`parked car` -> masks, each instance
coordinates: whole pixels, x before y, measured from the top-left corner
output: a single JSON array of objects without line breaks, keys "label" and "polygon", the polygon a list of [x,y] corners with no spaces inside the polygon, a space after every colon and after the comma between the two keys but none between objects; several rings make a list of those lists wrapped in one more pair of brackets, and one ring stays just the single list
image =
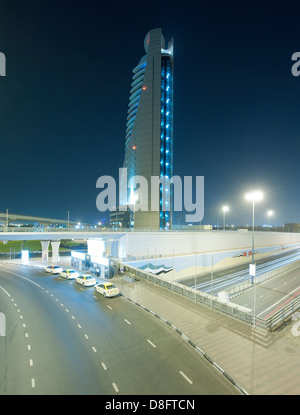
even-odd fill
[{"label": "parked car", "polygon": [[97,283],[96,279],[92,276],[88,274],[83,274],[76,278],[75,279],[76,282],[83,285],[84,286],[92,286],[96,284]]},{"label": "parked car", "polygon": [[51,274],[59,274],[64,270],[59,266],[47,266],[45,269],[45,271]]},{"label": "parked car", "polygon": [[111,297],[116,296],[120,294],[120,290],[112,283],[99,283],[95,285],[95,290],[100,293],[105,297]]},{"label": "parked car", "polygon": [[78,272],[73,269],[65,269],[59,274],[63,277],[67,279],[74,279],[78,277],[79,277],[79,276]]}]

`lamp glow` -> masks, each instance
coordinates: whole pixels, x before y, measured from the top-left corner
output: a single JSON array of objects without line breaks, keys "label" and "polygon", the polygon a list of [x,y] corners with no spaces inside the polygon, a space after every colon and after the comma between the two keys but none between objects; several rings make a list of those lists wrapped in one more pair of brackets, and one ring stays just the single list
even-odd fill
[{"label": "lamp glow", "polygon": [[260,201],[263,197],[263,193],[260,191],[252,191],[254,192],[247,193],[245,196],[246,200],[251,201]]}]

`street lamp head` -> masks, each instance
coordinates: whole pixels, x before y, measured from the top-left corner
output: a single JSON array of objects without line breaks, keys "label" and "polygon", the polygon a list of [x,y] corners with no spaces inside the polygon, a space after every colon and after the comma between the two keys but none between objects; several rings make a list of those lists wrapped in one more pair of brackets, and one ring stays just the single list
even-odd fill
[{"label": "street lamp head", "polygon": [[272,216],[273,215],[273,211],[271,210],[270,209],[267,213],[268,216]]},{"label": "street lamp head", "polygon": [[245,196],[246,200],[251,201],[260,201],[263,197],[263,193],[260,191],[254,191],[250,193],[247,193]]},{"label": "street lamp head", "polygon": [[228,206],[223,206],[222,210],[224,211],[222,212],[228,212],[229,209]]}]

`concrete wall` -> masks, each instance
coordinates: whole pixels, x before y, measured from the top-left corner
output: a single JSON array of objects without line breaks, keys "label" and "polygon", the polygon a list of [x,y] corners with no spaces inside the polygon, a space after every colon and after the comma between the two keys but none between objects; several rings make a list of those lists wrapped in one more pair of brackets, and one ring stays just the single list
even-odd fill
[{"label": "concrete wall", "polygon": [[[236,250],[251,249],[252,243],[252,232],[215,231],[205,232],[157,232],[128,233],[122,236],[119,243],[119,256],[122,258],[141,258],[145,257],[158,256],[164,257],[176,255],[185,255],[194,253],[217,252],[225,250]],[[255,248],[261,247],[276,246],[291,244],[300,243],[300,233],[284,233],[262,232],[255,232]]]},{"label": "concrete wall", "polygon": [[[165,280],[174,281],[193,275],[220,269],[248,263],[252,260],[252,232],[220,232],[212,231],[210,232],[203,232],[141,233],[128,234],[121,238],[119,248],[119,256],[125,258],[127,264],[138,268],[149,267],[155,268],[155,272],[164,267],[172,269],[162,276]],[[293,247],[299,247],[300,241],[300,234],[255,232],[255,260],[283,250],[287,250]],[[237,256],[240,252],[244,256]]]}]

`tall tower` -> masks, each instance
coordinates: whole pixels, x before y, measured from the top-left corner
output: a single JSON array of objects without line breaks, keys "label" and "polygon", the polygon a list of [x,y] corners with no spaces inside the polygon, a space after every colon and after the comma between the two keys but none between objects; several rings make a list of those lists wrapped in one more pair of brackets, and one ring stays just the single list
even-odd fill
[{"label": "tall tower", "polygon": [[[151,176],[171,178],[173,174],[173,51],[173,39],[165,49],[165,41],[160,28],[148,32],[144,41],[145,54],[133,70],[133,74],[129,100],[125,142],[125,156],[123,168],[127,168],[128,181],[135,176],[142,176],[148,181],[148,191],[139,194],[150,202],[148,211],[134,211],[134,227],[146,229],[170,229],[172,225],[172,195],[166,198],[168,206],[164,206],[162,202],[166,192],[173,192],[161,183],[159,190],[159,210],[151,211]],[[128,191],[128,199],[125,204],[131,204],[137,202],[131,200],[135,185],[131,182],[131,187]]]}]

